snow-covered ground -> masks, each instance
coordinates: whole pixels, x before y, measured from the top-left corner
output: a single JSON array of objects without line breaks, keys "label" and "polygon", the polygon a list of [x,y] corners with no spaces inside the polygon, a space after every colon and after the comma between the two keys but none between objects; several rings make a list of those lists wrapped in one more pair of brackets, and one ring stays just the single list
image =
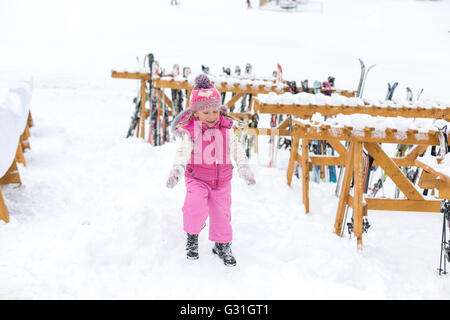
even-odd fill
[{"label": "snow-covered ground", "polygon": [[406,85],[417,92],[424,87],[423,97],[450,103],[450,92],[447,87],[450,47],[450,1],[378,0],[323,0],[323,12],[278,12],[246,9],[245,0],[184,0],[179,7],[170,6],[170,0],[113,2],[105,1],[0,1],[0,87],[5,88],[13,81],[34,76],[35,84],[31,105],[35,125],[31,130],[31,150],[26,152],[27,167],[19,166],[23,185],[2,187],[10,213],[11,223],[0,223],[0,299],[248,299],[450,299],[449,276],[438,276],[442,218],[440,214],[418,213],[369,212],[370,230],[364,237],[364,251],[357,252],[355,239],[340,238],[332,233],[337,202],[332,183],[311,184],[311,214],[305,215],[301,202],[301,185],[295,177],[291,189],[286,184],[287,151],[279,152],[278,168],[268,169],[263,145],[259,156],[250,159],[258,185],[249,188],[237,176],[233,181],[232,221],[234,236],[232,247],[238,263],[235,268],[227,268],[212,254],[206,231],[200,235],[200,260],[191,262],[185,258],[181,207],[186,193],[183,181],[172,190],[164,187],[177,144],[171,143],[155,148],[136,138],[124,139],[133,108],[132,100],[137,88],[136,81],[110,78],[111,69],[136,69],[136,57],[151,52],[169,70],[174,62],[200,72],[201,64],[210,66],[213,73],[220,73],[222,68],[251,62],[255,73],[268,77],[280,62],[287,80],[323,80],[330,75],[335,75],[337,87],[356,90],[359,73],[359,56],[369,65],[376,63],[366,83],[365,97],[383,98],[389,82],[400,81],[395,95],[406,95]]}]

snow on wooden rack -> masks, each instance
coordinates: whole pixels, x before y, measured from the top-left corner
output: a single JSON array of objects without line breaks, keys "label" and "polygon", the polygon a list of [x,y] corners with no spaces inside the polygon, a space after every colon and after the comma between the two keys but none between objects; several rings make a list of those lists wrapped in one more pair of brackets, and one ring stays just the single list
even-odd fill
[{"label": "snow on wooden rack", "polygon": [[[273,78],[269,78],[246,76],[237,77],[233,76],[220,76],[208,75],[212,83],[216,86],[219,91],[225,92],[243,92],[256,95],[259,94],[272,94],[277,95],[285,93],[289,90],[289,88],[286,81],[278,82]],[[152,83],[155,88],[165,88],[176,89],[193,90],[195,83],[195,77],[199,74],[191,74],[187,77],[180,76],[166,75],[161,77],[153,74],[152,77]],[[150,73],[140,71],[132,72],[125,70],[120,71],[120,72],[112,70],[112,77],[115,78],[138,79],[150,81]],[[331,92],[339,92],[347,96],[353,96],[355,92],[346,90],[334,89]]]},{"label": "snow on wooden rack", "polygon": [[289,92],[278,95],[270,94],[261,94],[254,98],[254,111],[264,113],[271,113],[292,114],[301,117],[310,116],[317,112],[329,116],[341,114],[352,114],[359,113],[374,116],[420,118],[444,119],[450,122],[450,106],[445,104],[428,100],[421,100],[415,103],[411,103],[404,101],[384,101],[376,99],[362,99],[354,97],[349,97],[335,93],[329,96],[320,93],[316,94],[311,94],[304,92],[293,95]]},{"label": "snow on wooden rack", "polygon": [[333,118],[328,118],[316,112],[311,119],[297,119],[293,122],[308,131],[309,135],[323,135],[324,131],[335,138],[351,137],[354,139],[365,139],[369,138],[374,142],[397,143],[422,144],[435,145],[439,145],[438,134],[438,128],[450,124],[443,119],[426,119],[394,117],[373,117],[365,114],[343,115],[339,115]]}]

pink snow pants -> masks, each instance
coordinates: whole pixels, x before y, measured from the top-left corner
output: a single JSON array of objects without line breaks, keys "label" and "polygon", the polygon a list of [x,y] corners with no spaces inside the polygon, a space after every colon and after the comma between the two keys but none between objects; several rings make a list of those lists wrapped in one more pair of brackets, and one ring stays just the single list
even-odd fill
[{"label": "pink snow pants", "polygon": [[199,234],[208,216],[209,216],[209,240],[220,243],[226,243],[231,242],[232,238],[231,215],[231,185],[230,181],[219,182],[216,188],[212,188],[208,183],[191,177],[185,176],[186,186],[187,192],[183,208],[183,217],[184,231],[191,234]]}]

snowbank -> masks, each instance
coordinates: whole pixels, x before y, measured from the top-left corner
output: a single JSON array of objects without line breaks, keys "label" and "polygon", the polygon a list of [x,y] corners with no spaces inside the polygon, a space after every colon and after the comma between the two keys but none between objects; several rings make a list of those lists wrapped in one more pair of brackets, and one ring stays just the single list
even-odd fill
[{"label": "snowbank", "polygon": [[[231,76],[225,75],[212,75],[208,74],[210,81],[217,86],[226,86],[230,88],[237,86],[245,90],[249,85],[255,90],[262,86],[268,90],[275,86],[277,91],[282,92],[288,87],[285,82],[277,83],[275,77],[268,77],[246,74],[240,76],[236,75]],[[195,84],[195,78],[201,73],[192,73],[185,77],[181,75],[174,77],[172,73],[168,73],[160,77],[153,75],[153,79],[158,79],[168,81],[174,80],[181,82],[188,82],[189,85],[194,86]],[[127,69],[122,69],[117,72],[128,73],[149,73],[149,70],[143,69],[135,69],[131,70]]]},{"label": "snowbank", "polygon": [[325,117],[319,113],[315,113],[311,120],[297,119],[295,120],[306,125],[317,126],[328,125],[335,128],[351,127],[356,130],[362,130],[367,127],[374,128],[377,133],[381,132],[387,129],[395,129],[399,132],[405,132],[409,130],[416,130],[420,133],[426,133],[432,131],[436,131],[445,125],[449,128],[449,123],[442,119],[409,118],[399,117],[385,117],[379,116],[375,117],[364,114],[357,114],[347,115],[339,114],[335,117]]},{"label": "snowbank", "polygon": [[4,175],[11,165],[15,156],[20,137],[25,129],[28,118],[30,104],[33,85],[33,80],[32,79],[25,81],[20,81],[18,84],[6,91],[2,89],[2,95],[4,98],[0,103],[0,177]]},{"label": "snowbank", "polygon": [[428,99],[424,99],[414,102],[398,99],[392,99],[394,101],[377,99],[364,99],[353,97],[348,97],[335,93],[330,96],[327,96],[321,93],[315,94],[304,92],[294,94],[287,92],[279,95],[274,93],[264,94],[258,94],[257,99],[261,102],[267,104],[281,104],[288,105],[292,104],[305,105],[317,105],[321,106],[325,105],[336,106],[345,106],[354,107],[361,106],[387,108],[385,107],[400,108],[419,108],[430,109],[434,108],[441,109],[445,109],[450,108],[448,104],[439,101],[435,101]]}]

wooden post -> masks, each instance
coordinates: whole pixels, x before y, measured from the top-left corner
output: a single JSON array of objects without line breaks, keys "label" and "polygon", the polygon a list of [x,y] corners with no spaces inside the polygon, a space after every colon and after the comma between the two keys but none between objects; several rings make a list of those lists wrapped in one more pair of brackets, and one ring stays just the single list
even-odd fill
[{"label": "wooden post", "polygon": [[145,139],[145,132],[146,108],[145,110],[146,102],[146,91],[145,93],[146,88],[146,84],[145,79],[141,79],[141,118],[140,120],[141,124],[140,126],[141,132],[140,134],[141,138]]},{"label": "wooden post", "polygon": [[0,185],[3,185],[15,183],[21,184],[21,181],[18,169],[16,162],[16,160],[14,159],[10,167],[3,177],[0,178]]},{"label": "wooden post", "polygon": [[136,138],[139,138],[140,132],[140,126],[141,122],[140,119],[137,123],[136,132]]},{"label": "wooden post", "polygon": [[30,136],[29,127],[28,122],[23,133],[21,136],[21,142],[23,151],[31,148],[30,145],[29,140],[28,140]]},{"label": "wooden post", "polygon": [[362,142],[355,142],[353,157],[354,157],[354,185],[353,206],[354,228],[354,233],[357,240],[357,249],[362,251],[362,238],[363,216],[363,194],[364,190],[363,179],[363,153]]},{"label": "wooden post", "polygon": [[31,111],[29,111],[29,113],[27,123],[29,127],[35,126],[34,125],[34,123],[32,118]]},{"label": "wooden post", "polygon": [[305,213],[308,214],[309,212],[309,140],[303,139],[302,140],[302,161],[301,165],[302,169],[302,185],[303,203],[305,207]]},{"label": "wooden post", "polygon": [[384,170],[387,174],[404,194],[408,199],[413,200],[425,200],[422,196],[395,163],[382,149],[377,143],[364,143],[364,146],[370,154]]},{"label": "wooden post", "polygon": [[26,163],[23,152],[22,147],[21,139],[20,138],[17,149],[15,158],[17,162],[22,163],[26,168]]},{"label": "wooden post", "polygon": [[192,90],[187,90],[187,96],[186,100],[187,98],[186,103],[186,108],[188,108],[190,104],[190,99]]},{"label": "wooden post", "polygon": [[295,127],[293,138],[291,151],[289,161],[287,172],[287,182],[290,187],[291,185],[292,179],[295,167],[296,160],[297,158],[300,139],[298,130]]},{"label": "wooden post", "polygon": [[231,108],[237,101],[238,100],[245,94],[243,93],[237,93],[231,100],[226,103],[227,108]]},{"label": "wooden post", "polygon": [[2,193],[2,189],[0,186],[0,220],[2,220],[6,222],[7,224],[9,221],[9,215],[8,210],[4,201],[4,199]]},{"label": "wooden post", "polygon": [[354,148],[354,142],[350,142],[348,154],[345,167],[344,172],[343,180],[340,192],[339,200],[337,210],[334,227],[334,233],[341,236],[341,233],[345,211],[347,205],[351,182],[353,175],[354,160],[353,156]]}]

